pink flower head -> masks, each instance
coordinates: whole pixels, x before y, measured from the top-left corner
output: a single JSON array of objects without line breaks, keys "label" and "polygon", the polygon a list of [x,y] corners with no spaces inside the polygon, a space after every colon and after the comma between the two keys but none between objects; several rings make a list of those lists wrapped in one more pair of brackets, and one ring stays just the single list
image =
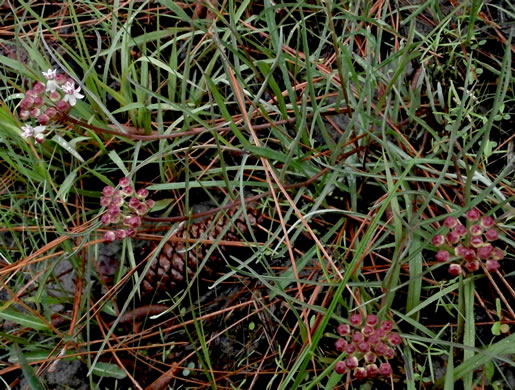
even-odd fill
[{"label": "pink flower head", "polygon": [[126,229],[126,233],[127,237],[134,237],[136,234],[136,230],[134,228],[130,227]]},{"label": "pink flower head", "polygon": [[386,334],[387,332],[386,330],[382,328],[377,328],[379,329],[376,329],[375,333],[379,338],[383,338]]},{"label": "pink flower head", "polygon": [[465,248],[463,258],[467,261],[472,261],[476,259],[476,254],[474,250],[475,249],[469,248]]},{"label": "pink flower head", "polygon": [[115,241],[116,237],[116,236],[115,232],[111,231],[106,231],[104,235],[104,240],[107,242],[111,242]]},{"label": "pink flower head", "polygon": [[340,361],[338,362],[337,362],[334,368],[334,369],[336,373],[341,375],[345,373],[346,369],[346,367],[345,362],[341,361]]},{"label": "pink flower head", "polygon": [[138,227],[141,223],[141,219],[140,217],[136,215],[125,217],[124,224],[133,228],[134,228]]},{"label": "pink flower head", "polygon": [[341,338],[337,340],[336,339],[335,345],[334,343],[336,351],[341,352],[343,352],[344,351],[347,344],[345,340]]},{"label": "pink flower head", "polygon": [[380,364],[379,371],[380,375],[385,376],[390,376],[392,373],[392,368],[390,364],[385,362]]},{"label": "pink flower head", "polygon": [[370,335],[367,340],[370,344],[374,345],[380,342],[381,337],[376,333]]},{"label": "pink flower head", "polygon": [[107,211],[111,216],[112,218],[117,216],[121,214],[121,210],[118,206],[114,204],[110,204],[108,207]]},{"label": "pink flower head", "polygon": [[124,199],[120,196],[116,196],[116,194],[114,195],[112,199],[112,204],[116,206],[117,207],[122,207],[122,206],[124,203]]},{"label": "pink flower head", "polygon": [[500,267],[500,263],[496,260],[487,260],[486,264],[486,268],[488,272],[493,272],[497,271]]},{"label": "pink flower head", "polygon": [[489,228],[485,233],[485,236],[488,241],[494,241],[498,239],[499,235],[497,230],[493,228]]},{"label": "pink flower head", "polygon": [[146,205],[149,210],[153,207],[154,207],[155,203],[155,201],[151,199],[147,199],[145,202]]},{"label": "pink flower head", "polygon": [[481,218],[481,225],[485,228],[492,228],[495,223],[495,219],[491,216],[485,216]]},{"label": "pink flower head", "polygon": [[25,110],[29,110],[34,104],[34,98],[30,97],[25,97],[20,103],[20,109]]},{"label": "pink flower head", "polygon": [[449,216],[445,218],[444,223],[443,223],[445,227],[450,228],[454,228],[458,223],[458,222],[457,218],[450,216]]},{"label": "pink flower head", "polygon": [[34,118],[34,119],[38,117],[40,115],[41,111],[41,109],[37,107],[33,107],[30,111],[30,117]]},{"label": "pink flower head", "polygon": [[39,96],[34,99],[34,106],[41,107],[44,103],[44,101],[42,97]]},{"label": "pink flower head", "polygon": [[343,336],[350,334],[350,326],[346,324],[340,324],[337,329],[338,335],[339,333],[342,337]]},{"label": "pink flower head", "polygon": [[131,197],[128,204],[129,207],[135,209],[141,204],[139,199],[134,197]]},{"label": "pink flower head", "polygon": [[432,244],[437,247],[442,246],[445,242],[445,238],[443,235],[439,234],[437,235],[435,235],[432,239]]},{"label": "pink flower head", "polygon": [[440,250],[436,253],[435,258],[438,262],[445,262],[449,260],[450,256],[449,252],[445,250]]},{"label": "pink flower head", "polygon": [[362,323],[362,317],[359,313],[355,313],[350,316],[349,322],[354,326],[360,326]]},{"label": "pink flower head", "polygon": [[354,378],[358,379],[356,380],[361,380],[366,378],[367,376],[367,372],[365,368],[361,367],[358,367],[354,369],[353,374]]},{"label": "pink flower head", "polygon": [[345,360],[345,364],[349,369],[353,369],[357,367],[359,363],[358,359],[356,357],[352,356],[353,357],[349,357]]},{"label": "pink flower head", "polygon": [[450,264],[449,267],[448,271],[451,276],[455,277],[462,273],[462,269],[460,265],[458,264]]}]

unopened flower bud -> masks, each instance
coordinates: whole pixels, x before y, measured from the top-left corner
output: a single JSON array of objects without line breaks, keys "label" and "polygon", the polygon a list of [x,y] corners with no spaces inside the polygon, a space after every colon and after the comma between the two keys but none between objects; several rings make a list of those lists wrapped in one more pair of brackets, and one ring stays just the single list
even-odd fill
[{"label": "unopened flower bud", "polygon": [[475,224],[471,226],[470,225],[469,231],[472,236],[477,236],[482,234],[482,229],[481,225]]},{"label": "unopened flower bud", "polygon": [[142,188],[138,190],[136,194],[139,198],[145,198],[149,195],[149,191],[145,188]]},{"label": "unopened flower bud", "polygon": [[44,101],[42,97],[39,96],[34,99],[34,106],[39,107],[41,107],[44,103]]},{"label": "unopened flower bud", "polygon": [[378,356],[374,353],[370,351],[364,354],[364,358],[367,363],[374,363],[376,361],[377,357]]},{"label": "unopened flower bud", "polygon": [[378,318],[377,316],[373,314],[368,314],[366,318],[366,324],[371,326],[375,326],[378,322]]},{"label": "unopened flower bud", "polygon": [[341,339],[336,340],[334,346],[335,344],[335,347],[336,351],[341,352],[343,352],[345,349],[345,347],[347,344],[345,340],[340,338]]},{"label": "unopened flower bud", "polygon": [[491,228],[495,224],[495,220],[493,217],[489,216],[485,216],[481,218],[481,225],[485,228]]},{"label": "unopened flower bud", "polygon": [[369,344],[374,345],[381,341],[380,340],[382,338],[375,333],[369,336],[367,340],[368,340]]},{"label": "unopened flower bud", "polygon": [[459,224],[454,228],[454,232],[460,236],[460,237],[465,235],[467,233],[467,229],[464,225],[460,224]]},{"label": "unopened flower bud", "polygon": [[390,364],[385,362],[380,364],[379,371],[380,375],[385,376],[390,376],[392,373],[392,368]]},{"label": "unopened flower bud", "polygon": [[127,237],[134,237],[136,233],[136,230],[134,228],[130,227],[126,229],[126,233]]},{"label": "unopened flower bud", "polygon": [[126,230],[121,229],[117,229],[115,233],[116,237],[117,240],[121,240],[125,238],[127,235],[127,234]]},{"label": "unopened flower bud", "polygon": [[47,125],[50,119],[46,114],[41,114],[38,118],[38,120],[39,124],[43,125]]},{"label": "unopened flower bud", "polygon": [[116,236],[115,232],[111,231],[106,231],[104,235],[104,240],[107,242],[111,242],[115,241],[116,237]]},{"label": "unopened flower bud", "polygon": [[57,114],[57,110],[53,107],[50,107],[45,110],[45,114],[50,118],[54,118]]},{"label": "unopened flower bud", "polygon": [[68,103],[63,100],[61,100],[56,103],[56,109],[60,112],[64,113],[68,112],[71,108],[71,107]]},{"label": "unopened flower bud", "polygon": [[443,235],[439,234],[437,235],[435,235],[432,239],[432,244],[437,247],[442,246],[445,242],[445,238]]},{"label": "unopened flower bud", "polygon": [[20,119],[24,121],[28,119],[30,116],[30,111],[28,110],[21,110],[19,114]]},{"label": "unopened flower bud", "polygon": [[502,249],[495,247],[492,252],[491,255],[493,260],[503,260],[505,255],[504,251]]},{"label": "unopened flower bud", "polygon": [[119,184],[122,188],[130,185],[131,183],[130,178],[126,177],[119,179]]},{"label": "unopened flower bud", "polygon": [[35,94],[40,95],[41,95],[45,92],[46,88],[45,84],[42,83],[42,82],[38,82],[33,86],[32,90]]},{"label": "unopened flower bud", "polygon": [[67,81],[67,76],[61,73],[55,76],[55,79],[58,85],[62,85],[66,83]]},{"label": "unopened flower bud", "polygon": [[378,342],[380,343],[377,343],[374,349],[377,354],[378,355],[382,356],[385,354],[388,347],[383,343],[382,342]]},{"label": "unopened flower bud", "polygon": [[102,191],[104,196],[106,197],[110,197],[114,195],[115,189],[111,186],[105,186]]},{"label": "unopened flower bud", "polygon": [[473,247],[477,248],[483,244],[483,238],[480,236],[472,236],[470,239],[470,243]]},{"label": "unopened flower bud", "polygon": [[457,244],[460,240],[461,236],[457,233],[454,231],[449,231],[451,232],[447,233],[446,238],[447,242],[452,245]]},{"label": "unopened flower bud", "polygon": [[36,119],[41,113],[41,109],[37,107],[33,107],[30,111],[30,117]]},{"label": "unopened flower bud", "polygon": [[448,271],[451,276],[457,276],[462,273],[462,270],[460,265],[458,264],[450,264],[449,267]]},{"label": "unopened flower bud", "polygon": [[440,250],[436,253],[435,258],[438,262],[445,262],[449,260],[450,256],[450,254],[445,250]]},{"label": "unopened flower bud", "polygon": [[154,207],[155,203],[155,201],[151,199],[147,199],[145,202],[146,205],[149,210],[153,207]]},{"label": "unopened flower bud", "polygon": [[345,361],[345,366],[346,364],[347,368],[352,369],[356,368],[358,366],[359,362],[357,358],[353,356],[350,357],[348,357]]},{"label": "unopened flower bud", "polygon": [[390,321],[386,320],[382,322],[381,327],[385,332],[389,332],[393,327],[393,323]]},{"label": "unopened flower bud", "polygon": [[125,196],[129,196],[133,194],[134,192],[134,188],[130,185],[126,185],[128,186],[122,187],[122,194]]},{"label": "unopened flower bud", "polygon": [[444,223],[443,223],[445,227],[450,228],[454,228],[458,223],[458,219],[452,216],[449,216],[445,218]]},{"label": "unopened flower bud", "polygon": [[400,344],[402,343],[402,339],[399,334],[391,332],[388,336],[388,340],[390,344],[395,346]]},{"label": "unopened flower bud", "polygon": [[362,323],[362,317],[360,314],[356,313],[350,316],[349,322],[354,326],[360,326]]},{"label": "unopened flower bud", "polygon": [[345,373],[346,369],[346,367],[345,362],[341,361],[340,361],[338,362],[337,362],[334,368],[334,369],[336,373],[341,375]]},{"label": "unopened flower bud", "polygon": [[354,332],[352,336],[352,341],[357,344],[358,343],[364,340],[364,335],[360,332]]},{"label": "unopened flower bud", "polygon": [[102,215],[100,220],[103,225],[108,225],[111,221],[111,217],[109,213],[106,213]]},{"label": "unopened flower bud", "polygon": [[499,235],[497,230],[493,228],[490,229],[489,229],[485,232],[485,236],[488,241],[494,241],[498,239]]},{"label": "unopened flower bud", "polygon": [[365,353],[369,351],[370,350],[370,346],[368,342],[364,341],[361,341],[357,346],[359,351],[363,353]]},{"label": "unopened flower bud", "polygon": [[367,372],[365,368],[361,367],[358,367],[354,369],[353,374],[354,378],[358,379],[356,380],[361,380],[366,378],[367,376]]},{"label": "unopened flower bud", "polygon": [[354,353],[356,351],[356,347],[352,344],[347,344],[345,347],[345,352],[350,355]]},{"label": "unopened flower bud", "polygon": [[480,259],[488,259],[490,256],[493,250],[493,249],[492,245],[488,244],[482,246],[477,249],[477,254]]},{"label": "unopened flower bud", "polygon": [[368,337],[374,333],[374,329],[373,327],[369,325],[365,325],[362,329],[362,331],[363,335]]},{"label": "unopened flower bud", "polygon": [[34,104],[34,98],[26,96],[20,103],[20,108],[23,110],[29,110]]},{"label": "unopened flower bud", "polygon": [[476,254],[474,250],[475,249],[469,248],[465,248],[464,252],[463,257],[466,261],[472,261],[476,259]]},{"label": "unopened flower bud", "polygon": [[487,260],[486,264],[486,268],[488,272],[493,272],[497,271],[500,267],[500,263],[496,260]]},{"label": "unopened flower bud", "polygon": [[346,324],[340,324],[337,329],[338,334],[342,336],[344,336],[350,334],[350,326]]},{"label": "unopened flower bud", "polygon": [[61,100],[61,94],[57,91],[53,91],[49,93],[48,96],[51,101],[55,103]]},{"label": "unopened flower bud", "polygon": [[477,208],[472,208],[474,209],[469,210],[465,215],[468,221],[477,221],[481,217],[481,213],[480,212]]},{"label": "unopened flower bud", "polygon": [[376,364],[368,364],[366,367],[367,372],[367,376],[372,378],[378,375],[379,373],[379,369]]},{"label": "unopened flower bud", "polygon": [[395,356],[395,352],[391,347],[387,347],[385,352],[384,355],[386,359],[393,359]]}]

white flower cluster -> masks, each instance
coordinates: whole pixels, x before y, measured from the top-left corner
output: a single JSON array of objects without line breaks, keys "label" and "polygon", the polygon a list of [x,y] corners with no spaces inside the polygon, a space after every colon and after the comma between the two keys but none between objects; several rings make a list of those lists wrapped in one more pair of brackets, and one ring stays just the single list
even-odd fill
[{"label": "white flower cluster", "polygon": [[62,115],[68,113],[72,107],[76,105],[77,101],[85,97],[80,92],[81,88],[75,86],[75,82],[64,74],[58,73],[56,69],[50,69],[43,73],[47,83],[38,82],[26,93],[24,98],[21,102],[19,116],[22,120],[32,119],[38,122],[39,126],[34,127],[30,124],[26,124],[20,128],[22,131],[21,136],[27,139],[33,138],[40,143],[44,141],[48,124],[57,122]]}]

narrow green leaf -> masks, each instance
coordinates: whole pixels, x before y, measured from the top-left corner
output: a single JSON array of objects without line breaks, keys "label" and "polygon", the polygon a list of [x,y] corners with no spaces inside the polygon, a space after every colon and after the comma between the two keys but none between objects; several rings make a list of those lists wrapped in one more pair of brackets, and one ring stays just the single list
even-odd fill
[{"label": "narrow green leaf", "polygon": [[117,365],[110,363],[101,362],[97,362],[91,371],[93,374],[102,377],[107,377],[119,379],[123,379],[126,377],[126,373]]},{"label": "narrow green leaf", "polygon": [[52,137],[52,141],[56,142],[59,145],[69,153],[79,160],[80,162],[84,162],[84,160],[82,157],[72,145],[65,140],[65,139],[58,135],[54,135],[54,137]]},{"label": "narrow green leaf", "polygon": [[20,363],[22,370],[23,374],[29,385],[31,390],[45,390],[44,386],[41,383],[38,379],[35,373],[33,368],[29,365],[21,349],[18,344],[14,344],[14,351]]},{"label": "narrow green leaf", "polygon": [[0,309],[0,318],[17,323],[19,325],[37,330],[48,330],[48,326],[37,317],[26,314],[21,313],[12,308],[9,307],[4,309]]}]

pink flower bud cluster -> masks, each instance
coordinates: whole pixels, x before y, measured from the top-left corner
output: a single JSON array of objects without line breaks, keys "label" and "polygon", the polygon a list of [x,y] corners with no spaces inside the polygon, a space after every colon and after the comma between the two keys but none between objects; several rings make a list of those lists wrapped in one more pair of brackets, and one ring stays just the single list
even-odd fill
[{"label": "pink flower bud cluster", "polygon": [[120,189],[118,190],[111,186],[104,187],[100,201],[101,206],[107,207],[107,212],[101,216],[101,221],[104,226],[121,224],[126,227],[107,231],[104,235],[104,240],[110,242],[128,237],[134,237],[137,228],[142,224],[142,218],[154,205],[153,199],[146,199],[150,192],[143,187],[136,192],[129,178],[126,177],[119,180]]},{"label": "pink flower bud cluster", "polygon": [[493,272],[499,269],[501,264],[498,262],[504,258],[504,251],[501,249],[492,245],[492,242],[498,239],[499,233],[495,226],[495,219],[490,216],[482,216],[478,209],[474,208],[465,213],[466,222],[466,226],[461,223],[458,218],[450,216],[445,219],[443,224],[447,231],[446,234],[437,234],[432,239],[432,243],[435,247],[439,248],[434,258],[440,262],[445,262],[453,258],[457,259],[449,265],[448,271],[452,276],[456,276],[462,273],[464,269],[469,272],[475,272],[480,268],[480,264],[484,261],[487,272]]},{"label": "pink flower bud cluster", "polygon": [[387,320],[380,322],[375,314],[368,315],[363,322],[363,318],[360,314],[354,313],[349,319],[350,325],[343,323],[338,326],[337,331],[341,338],[337,339],[334,345],[336,350],[341,353],[344,352],[347,356],[345,360],[337,362],[334,369],[337,374],[344,374],[347,370],[352,371],[354,378],[360,380],[368,378],[373,378],[377,376],[390,376],[392,373],[392,368],[388,360],[393,359],[396,355],[394,347],[402,343],[402,339],[398,333],[392,332],[393,327],[393,323]]},{"label": "pink flower bud cluster", "polygon": [[76,103],[77,99],[82,99],[84,96],[80,93],[80,87],[76,88],[73,79],[69,78],[63,74],[58,74],[56,70],[50,69],[46,72],[42,72],[47,82],[36,82],[31,89],[27,91],[19,106],[19,118],[24,121],[35,121],[40,125],[34,128],[41,130],[38,132],[28,131],[27,129],[33,129],[30,123],[22,127],[23,132],[21,135],[25,138],[35,138],[37,142],[43,142],[46,136],[45,132],[47,125],[54,123],[59,119],[60,114],[67,113]]}]

